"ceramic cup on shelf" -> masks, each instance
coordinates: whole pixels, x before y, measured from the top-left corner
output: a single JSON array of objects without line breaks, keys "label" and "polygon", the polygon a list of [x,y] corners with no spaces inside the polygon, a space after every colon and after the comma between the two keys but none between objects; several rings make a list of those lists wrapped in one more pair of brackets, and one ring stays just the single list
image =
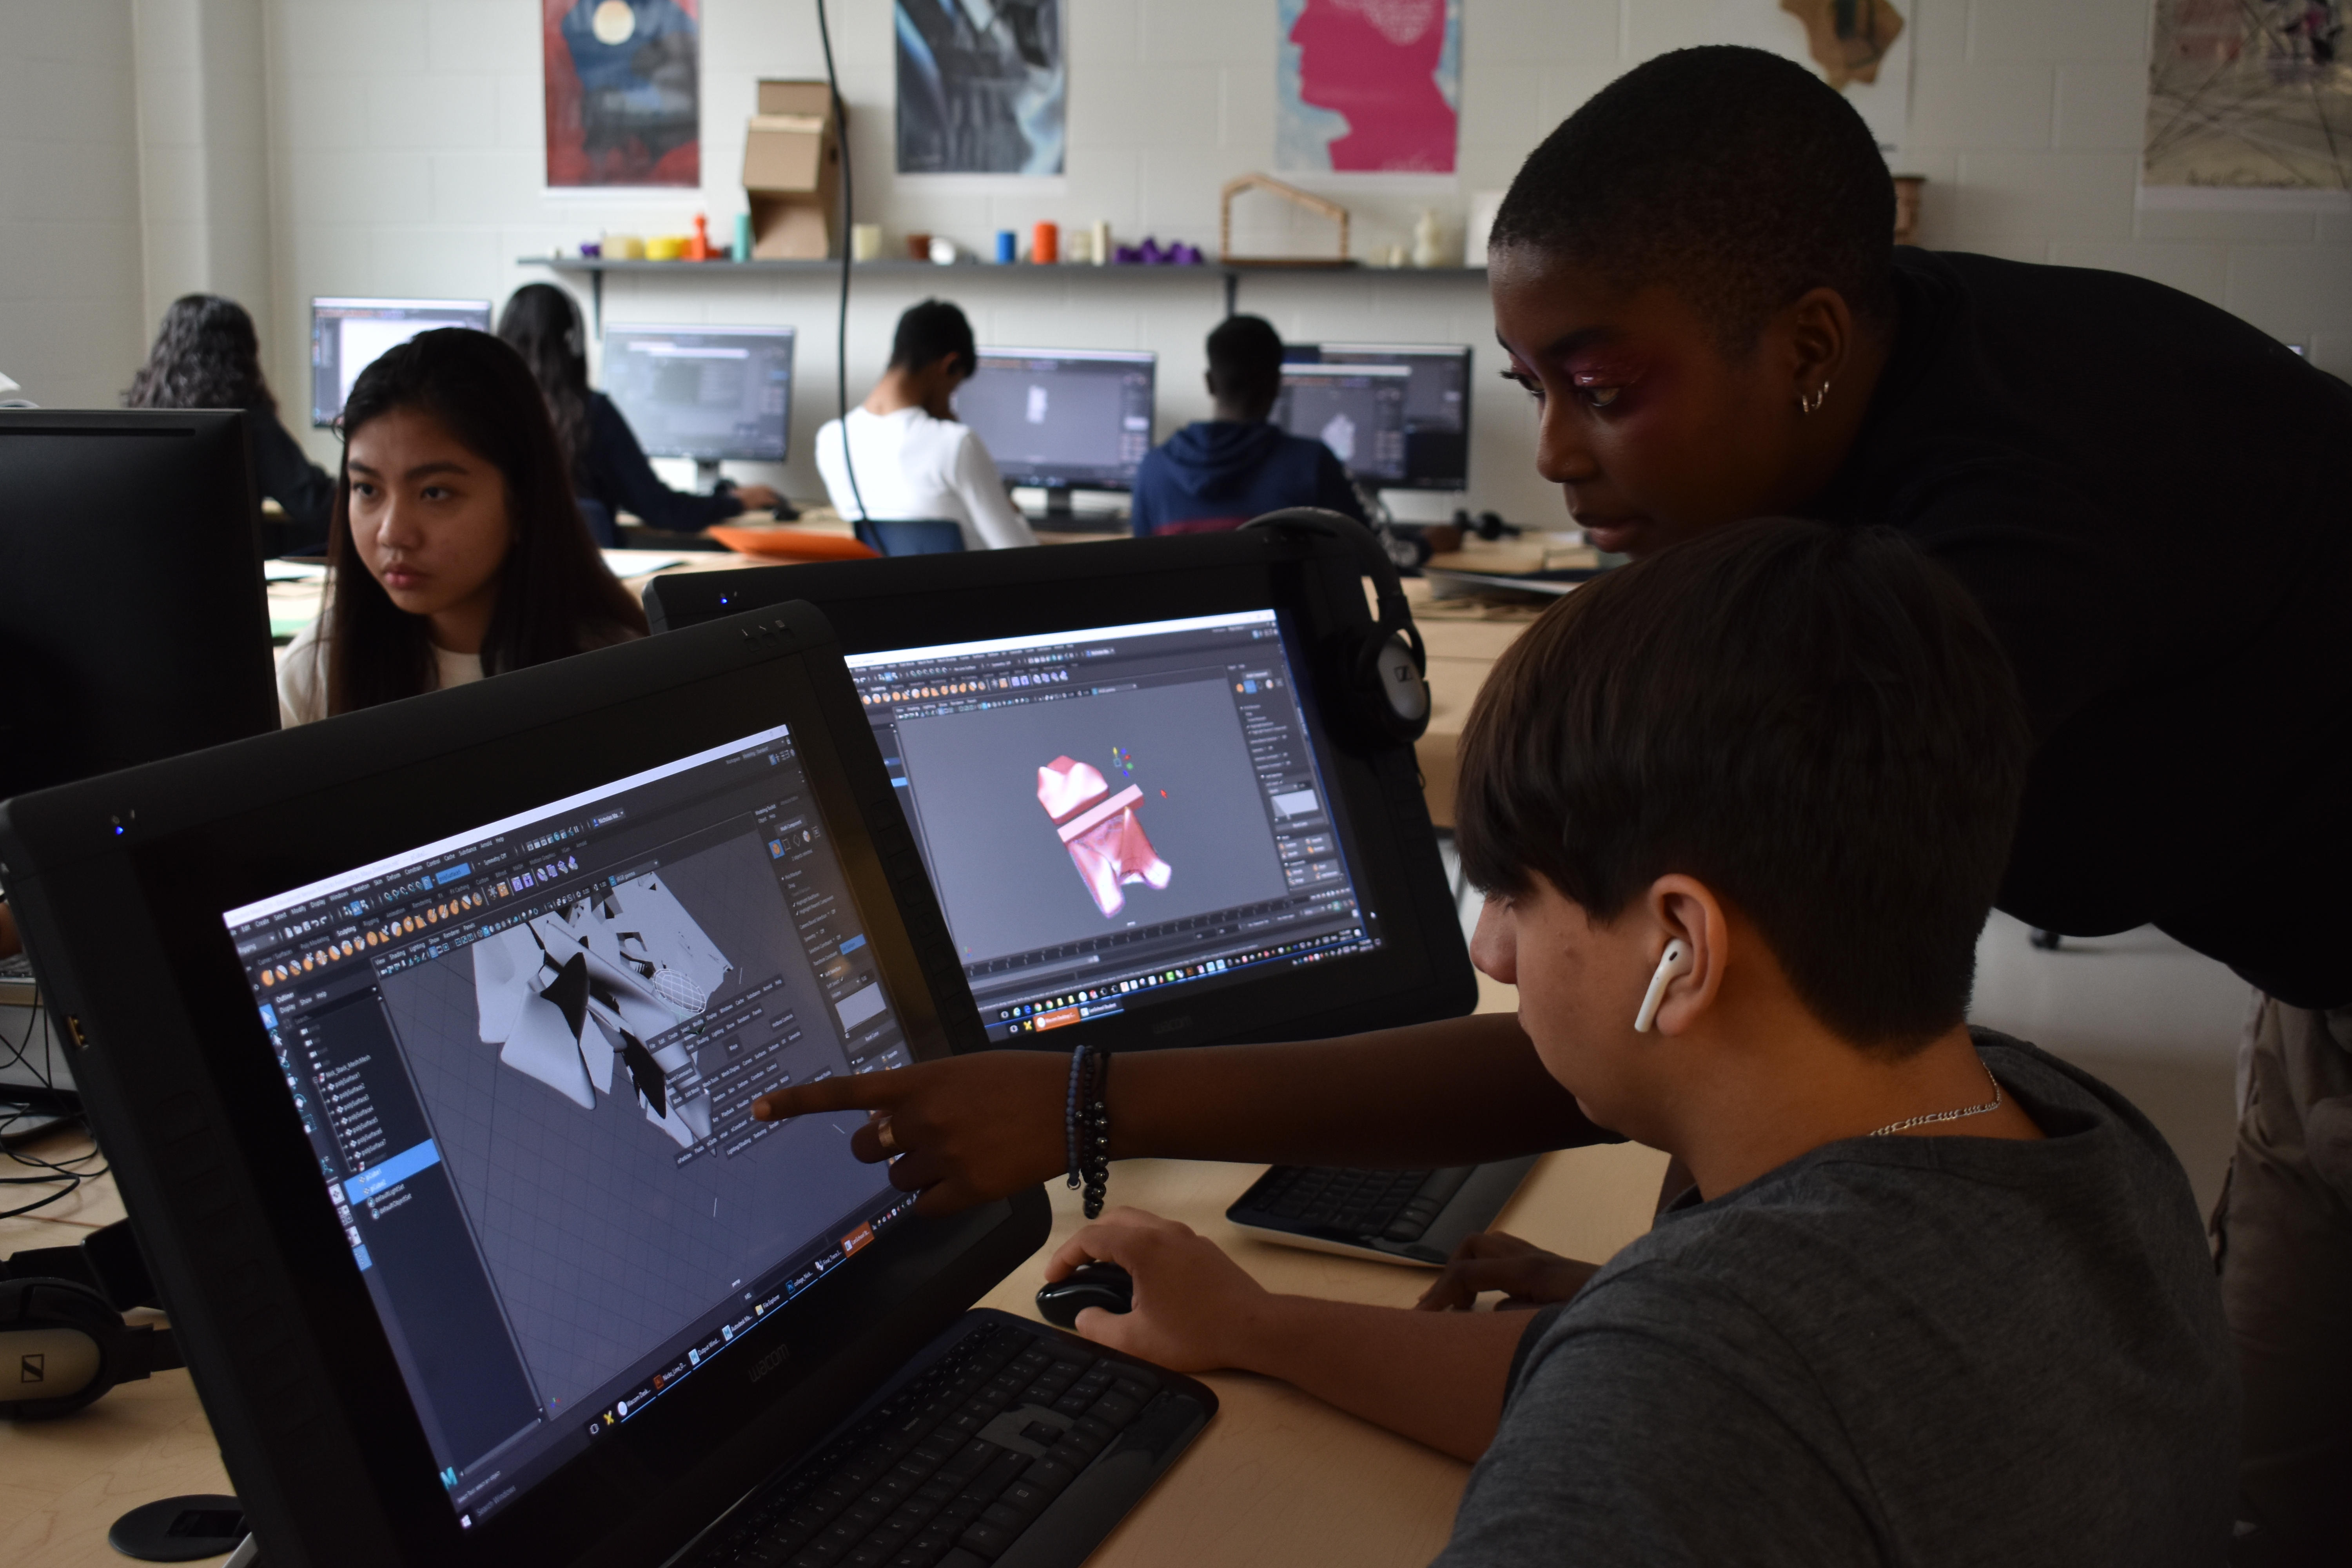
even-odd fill
[{"label": "ceramic cup on shelf", "polygon": [[928,233],[914,233],[906,236],[906,248],[908,259],[915,261],[926,261],[930,259],[934,237]]},{"label": "ceramic cup on shelf", "polygon": [[852,255],[856,261],[875,261],[881,258],[884,242],[884,233],[880,224],[858,223],[852,226]]}]

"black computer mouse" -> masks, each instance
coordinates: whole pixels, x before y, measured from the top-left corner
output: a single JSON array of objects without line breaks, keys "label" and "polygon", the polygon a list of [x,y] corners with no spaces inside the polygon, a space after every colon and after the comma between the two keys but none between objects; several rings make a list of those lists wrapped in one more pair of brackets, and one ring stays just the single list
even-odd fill
[{"label": "black computer mouse", "polygon": [[1096,1307],[1124,1315],[1132,1310],[1133,1280],[1126,1269],[1113,1263],[1097,1261],[1081,1265],[1067,1278],[1044,1285],[1034,1298],[1040,1313],[1048,1322],[1066,1329],[1075,1328],[1077,1314],[1086,1308]]}]

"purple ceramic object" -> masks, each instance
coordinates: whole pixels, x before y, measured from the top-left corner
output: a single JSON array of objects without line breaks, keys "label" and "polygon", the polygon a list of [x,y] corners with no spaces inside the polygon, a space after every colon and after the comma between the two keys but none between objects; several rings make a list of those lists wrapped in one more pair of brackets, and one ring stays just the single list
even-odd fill
[{"label": "purple ceramic object", "polygon": [[579,254],[584,258],[601,258],[602,248],[601,242],[583,243],[579,247]]}]

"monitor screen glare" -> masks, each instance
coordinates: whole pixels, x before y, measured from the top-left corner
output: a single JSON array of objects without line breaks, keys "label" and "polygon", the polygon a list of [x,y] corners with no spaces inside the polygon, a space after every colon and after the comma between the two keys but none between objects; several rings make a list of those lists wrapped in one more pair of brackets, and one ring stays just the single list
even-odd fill
[{"label": "monitor screen glare", "polygon": [[360,374],[383,353],[427,330],[457,326],[488,332],[492,310],[488,300],[316,298],[312,305],[312,424],[319,427],[331,426],[339,416]]},{"label": "monitor screen glare", "polygon": [[956,417],[977,434],[1006,479],[1015,484],[1057,489],[1131,489],[1138,467],[1151,444],[1157,355],[1145,352],[981,347],[975,374],[958,389],[953,402]]},{"label": "monitor screen glare", "polygon": [[608,327],[604,340],[604,386],[649,455],[714,462],[724,459],[782,462],[788,455],[794,337],[793,327]]},{"label": "monitor screen glare", "polygon": [[1290,433],[1325,441],[1358,480],[1379,488],[1458,490],[1467,489],[1470,350],[1463,345],[1286,344],[1284,384],[1272,417]]}]

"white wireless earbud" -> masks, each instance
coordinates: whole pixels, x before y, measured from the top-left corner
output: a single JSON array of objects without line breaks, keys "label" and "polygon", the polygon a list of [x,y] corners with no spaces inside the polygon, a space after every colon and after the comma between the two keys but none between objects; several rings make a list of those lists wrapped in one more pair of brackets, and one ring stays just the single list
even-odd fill
[{"label": "white wireless earbud", "polygon": [[1636,1016],[1633,1026],[1636,1032],[1649,1032],[1653,1027],[1668,984],[1675,977],[1688,973],[1692,966],[1690,951],[1685,942],[1677,939],[1669,942],[1654,973]]}]

